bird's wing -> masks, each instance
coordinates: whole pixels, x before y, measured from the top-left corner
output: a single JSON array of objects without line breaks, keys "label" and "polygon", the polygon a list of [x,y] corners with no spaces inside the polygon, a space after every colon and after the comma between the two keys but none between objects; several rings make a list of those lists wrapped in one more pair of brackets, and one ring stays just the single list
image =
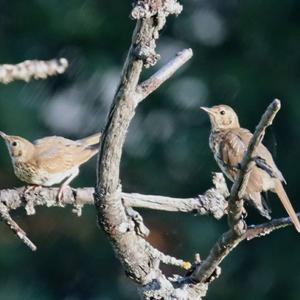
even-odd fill
[{"label": "bird's wing", "polygon": [[235,178],[244,154],[247,148],[247,144],[241,139],[237,133],[230,130],[226,134],[222,139],[219,145],[219,155],[218,159],[221,161],[224,166],[223,170],[226,170],[230,178]]},{"label": "bird's wing", "polygon": [[[240,169],[240,164],[247,149],[248,144],[250,139],[241,136],[241,132],[234,130],[229,130],[223,138],[220,144],[219,155],[220,153],[220,160],[223,162],[224,166],[223,170],[226,170],[226,175],[233,180],[236,178],[239,167]],[[249,198],[254,198],[250,196],[250,191],[253,193],[258,193],[262,192],[263,188],[261,177],[264,174],[259,174],[263,171],[256,167],[253,167],[250,175],[248,181],[246,190]],[[251,139],[251,134],[249,131],[250,137]]]},{"label": "bird's wing", "polygon": [[[261,169],[265,171],[272,177],[278,178],[282,182],[286,183],[286,181],[283,176],[281,172],[276,165],[271,154],[267,148],[261,143],[257,146],[257,147],[254,154],[254,159],[257,166]],[[249,143],[252,136],[251,132],[246,129],[244,129],[240,128],[238,131],[238,135],[240,139],[244,142],[244,144],[248,146]]]},{"label": "bird's wing", "polygon": [[[242,160],[251,138],[252,134],[248,130],[239,128],[240,129],[232,130],[228,131],[222,140],[220,144],[219,153],[219,158],[223,163],[225,169],[229,178],[235,179]],[[281,173],[276,166],[270,153],[264,145],[260,144],[256,149],[254,155],[257,159],[255,160],[256,166],[252,169],[251,174],[248,181],[247,190],[254,192],[261,192],[264,190],[262,177],[265,176],[265,171],[272,177],[278,178],[282,181],[285,181]]]},{"label": "bird's wing", "polygon": [[36,163],[49,173],[56,173],[63,172],[72,168],[80,165],[86,161],[91,157],[97,152],[93,147],[89,146],[82,145],[81,143],[60,137],[53,136],[41,139],[34,142],[36,150]]}]

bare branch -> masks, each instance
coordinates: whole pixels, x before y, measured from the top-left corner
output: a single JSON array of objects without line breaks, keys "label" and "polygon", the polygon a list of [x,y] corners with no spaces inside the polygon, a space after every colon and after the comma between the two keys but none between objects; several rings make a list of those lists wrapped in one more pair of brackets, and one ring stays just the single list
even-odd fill
[{"label": "bare branch", "polygon": [[135,40],[134,38],[132,44],[134,47],[133,52],[137,59],[142,60],[145,68],[155,65],[158,60],[160,56],[156,51],[156,41],[159,37],[159,32],[164,26],[166,21],[166,17],[172,14],[176,16],[180,14],[182,10],[182,6],[175,0],[158,1],[156,0],[138,0],[132,10],[131,15],[132,18],[139,21],[141,20],[149,22],[149,26],[145,27],[146,31],[141,28],[138,35]]},{"label": "bare branch", "polygon": [[[284,228],[293,224],[290,218],[286,217],[284,218],[273,219],[272,221],[257,225],[254,225],[248,226],[247,230],[243,237],[248,241],[254,238],[261,237],[269,234],[275,230],[279,229]],[[300,217],[300,213],[298,213],[297,216]]]},{"label": "bare branch", "polygon": [[191,266],[190,262],[184,261],[180,259],[178,259],[169,255],[167,255],[160,251],[156,249],[148,243],[146,243],[146,250],[149,256],[150,256],[155,262],[156,260],[158,265],[161,261],[163,264],[170,265],[171,265],[186,269],[187,270],[191,268]]},{"label": "bare branch", "polygon": [[11,218],[8,208],[2,203],[0,203],[0,217],[3,222],[12,230],[19,239],[33,251],[34,251],[37,249],[36,247],[27,236],[25,231],[21,229],[19,225]]},{"label": "bare branch", "polygon": [[[132,207],[157,210],[162,211],[190,213],[196,213],[200,215],[212,214],[217,219],[222,217],[227,206],[226,195],[219,184],[222,186],[222,173],[216,173],[217,181],[214,176],[214,182],[217,186],[194,198],[176,198],[161,196],[146,195],[135,193],[126,193],[122,192],[122,197],[125,207]],[[20,188],[0,190],[0,214],[23,207],[26,209],[28,215],[35,214],[35,207],[39,206],[52,207],[61,207],[61,204],[57,202],[57,198],[58,188],[40,188],[24,194],[25,186]],[[94,188],[80,188],[74,189],[67,186],[65,190],[64,205],[73,205],[73,212],[80,216],[83,205],[94,205]],[[292,224],[290,218],[286,217],[272,220],[272,221],[257,225],[250,225],[242,238],[248,240],[268,234],[275,230],[288,226]]]},{"label": "bare branch", "polygon": [[146,98],[146,97],[154,91],[163,83],[167,80],[184,64],[191,58],[193,54],[192,49],[184,49],[176,54],[176,56],[169,62],[155,73],[148,79],[138,85],[137,90],[138,97],[137,97],[136,101],[139,102]]},{"label": "bare branch", "polygon": [[16,80],[23,80],[27,82],[31,80],[32,78],[37,79],[44,79],[51,76],[64,73],[68,66],[68,62],[64,57],[59,59],[55,59],[47,61],[31,60],[27,60],[16,65],[6,64],[0,65],[0,83],[6,84]]},{"label": "bare branch", "polygon": [[135,227],[131,225],[131,221],[122,202],[122,198],[119,174],[119,170],[122,151],[128,127],[134,115],[138,97],[137,88],[142,68],[154,65],[159,57],[155,50],[156,44],[155,40],[159,37],[159,32],[165,23],[165,19],[170,13],[179,12],[179,6],[176,0],[160,1],[152,1],[142,0],[137,2],[132,12],[132,17],[138,19],[122,74],[120,83],[113,101],[107,121],[102,136],[98,160],[97,181],[95,196],[95,201],[99,223],[108,236],[113,245],[116,255],[120,260],[127,274],[136,282],[142,285],[151,284],[153,280],[165,282],[168,293],[161,287],[164,292],[159,298],[160,291],[152,290],[152,296],[143,294],[146,299],[156,299],[169,298],[172,291],[170,283],[162,274],[156,262],[147,252],[147,242],[136,232]]},{"label": "bare branch", "polygon": [[[212,214],[217,220],[224,216],[227,206],[226,198],[229,193],[222,173],[214,173],[213,180],[214,186],[201,195],[191,198],[178,198],[154,195],[146,195],[135,193],[120,193],[125,208],[130,207],[148,209],[163,211],[190,213],[201,215]],[[35,206],[57,207],[62,206],[57,201],[58,188],[44,188],[40,187],[28,192],[24,193],[26,187],[20,187],[20,188],[0,190],[0,203],[4,203],[8,210],[14,210],[21,207],[25,207],[27,214],[30,215],[35,214]],[[94,205],[94,197],[95,189],[90,187],[73,189],[75,188],[66,187],[64,191],[64,204],[74,206],[73,211],[80,216],[83,205]]]},{"label": "bare branch", "polygon": [[213,179],[214,187],[208,190],[202,195],[192,198],[178,198],[154,195],[145,195],[134,193],[122,193],[122,197],[125,206],[129,206],[139,208],[143,208],[173,212],[183,212],[203,215],[212,214],[217,220],[223,217],[227,208],[227,203],[226,199],[229,194],[224,177],[223,177],[222,173],[214,173]]},{"label": "bare branch", "polygon": [[252,157],[256,148],[262,140],[266,129],[272,122],[276,114],[280,108],[280,100],[275,99],[268,107],[261,119],[250,141],[246,152],[241,163],[241,167],[237,177],[232,187],[229,199],[229,208],[228,215],[229,223],[231,227],[229,231],[225,232],[215,244],[212,248],[208,256],[196,269],[191,278],[195,281],[202,282],[203,283],[207,281],[213,273],[216,268],[229,253],[244,239],[244,235],[246,232],[246,225],[242,219],[243,202],[240,198],[243,193],[243,189],[247,184],[247,175],[251,170]]}]

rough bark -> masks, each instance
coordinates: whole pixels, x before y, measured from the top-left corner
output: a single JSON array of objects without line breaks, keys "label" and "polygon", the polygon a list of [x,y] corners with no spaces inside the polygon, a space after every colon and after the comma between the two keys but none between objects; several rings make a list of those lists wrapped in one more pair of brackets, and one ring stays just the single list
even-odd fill
[{"label": "rough bark", "polygon": [[9,83],[16,80],[22,80],[27,82],[32,79],[45,79],[50,76],[64,73],[68,66],[68,62],[64,57],[59,59],[55,59],[47,61],[35,60],[27,60],[18,64],[14,65],[10,64],[6,64],[0,65],[0,83],[8,84]]}]

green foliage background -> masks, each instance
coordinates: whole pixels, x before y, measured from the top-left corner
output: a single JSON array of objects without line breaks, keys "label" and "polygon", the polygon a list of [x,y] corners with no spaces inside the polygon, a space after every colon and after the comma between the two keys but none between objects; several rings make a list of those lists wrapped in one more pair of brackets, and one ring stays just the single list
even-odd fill
[{"label": "green foliage background", "polygon": [[[183,47],[193,47],[194,58],[140,106],[129,130],[122,162],[122,183],[125,191],[187,197],[201,193],[211,186],[211,172],[218,170],[208,147],[209,122],[206,115],[199,111],[199,106],[223,103],[233,106],[238,113],[243,126],[253,130],[265,108],[275,96],[282,99],[282,108],[266,138],[266,143],[272,151],[288,182],[287,190],[296,208],[300,210],[298,190],[299,173],[300,77],[300,3],[295,0],[251,1],[185,0],[183,13],[177,18],[170,17],[158,43],[158,52],[162,55],[160,66]],[[26,59],[47,59],[64,56],[69,60],[70,66],[66,74],[43,81],[17,82],[0,86],[0,129],[8,133],[34,139],[49,135],[61,135],[71,138],[78,138],[100,130],[104,123],[135,24],[128,18],[131,7],[128,1],[71,0],[67,1],[48,0],[4,1],[0,3],[0,63],[16,63]],[[34,254],[19,242],[4,225],[0,225],[0,299],[69,299],[137,299],[135,288],[125,276],[104,234],[97,229],[94,208],[85,208],[80,219],[68,209],[56,209],[38,208],[36,216],[26,217],[23,209],[16,211],[14,217],[38,246],[38,251]],[[290,299],[299,299],[300,288],[299,257],[300,239],[295,230],[289,228],[239,246],[222,264],[222,276],[211,285],[207,299]],[[160,249],[179,257],[192,260],[194,252],[199,252],[204,258],[217,238],[226,228],[226,220],[216,221],[211,218],[160,212],[143,212],[146,223],[151,229],[150,241]],[[5,188],[22,185],[14,176],[5,146],[0,143],[0,188]],[[73,186],[93,186],[95,182],[95,159],[82,167],[81,174],[74,182]],[[285,214],[277,199],[269,196],[274,218]],[[249,209],[249,224],[264,221],[255,211]],[[155,70],[158,66],[145,72],[145,78]],[[165,267],[167,274],[176,270]]]}]

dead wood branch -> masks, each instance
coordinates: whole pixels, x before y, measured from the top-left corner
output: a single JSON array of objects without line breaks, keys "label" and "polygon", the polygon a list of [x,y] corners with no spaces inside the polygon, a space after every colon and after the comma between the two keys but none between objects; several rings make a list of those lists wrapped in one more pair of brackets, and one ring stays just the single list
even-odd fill
[{"label": "dead wood branch", "polygon": [[27,82],[31,80],[32,78],[37,79],[45,79],[50,76],[54,76],[55,75],[64,73],[68,66],[68,62],[64,57],[59,59],[55,59],[47,61],[31,60],[27,60],[18,64],[14,65],[10,64],[6,64],[0,65],[0,83],[8,84],[9,83],[16,80],[22,80]]}]

